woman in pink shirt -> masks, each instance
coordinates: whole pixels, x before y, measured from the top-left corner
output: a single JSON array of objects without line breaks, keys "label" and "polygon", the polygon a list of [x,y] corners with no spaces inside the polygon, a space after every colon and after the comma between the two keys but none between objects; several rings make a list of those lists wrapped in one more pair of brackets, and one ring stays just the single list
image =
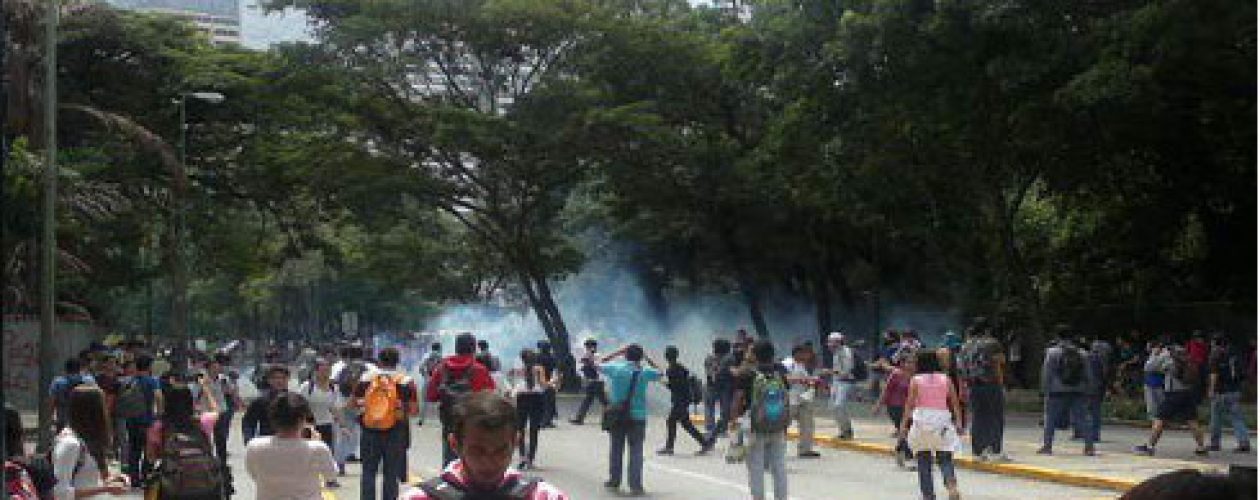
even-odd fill
[{"label": "woman in pink shirt", "polygon": [[950,500],[960,498],[953,463],[953,454],[961,448],[962,415],[958,395],[948,376],[942,373],[940,360],[936,352],[922,348],[916,356],[916,373],[911,380],[900,430],[900,437],[907,440],[917,459],[920,489],[924,499],[935,499],[931,466],[933,455],[937,458]]},{"label": "woman in pink shirt", "polygon": [[899,467],[905,468],[907,459],[913,459],[910,449],[906,440],[900,438],[899,428],[903,418],[905,402],[909,394],[909,387],[911,379],[915,373],[916,361],[912,352],[908,351],[898,353],[894,360],[895,365],[885,381],[884,388],[876,404],[872,410],[872,415],[877,415],[881,405],[887,408],[887,413],[894,427],[894,436],[898,437],[894,455]]},{"label": "woman in pink shirt", "polygon": [[[212,411],[197,413],[194,395],[186,384],[174,384],[164,392],[162,418],[153,424],[147,432],[145,454],[147,460],[156,460],[162,458],[164,449],[168,444],[167,439],[177,432],[183,435],[192,437],[198,441],[198,445],[207,456],[213,457],[213,430],[217,421],[217,404],[210,398]],[[164,472],[175,472],[158,470],[151,487],[160,487],[160,478]],[[157,498],[162,498],[160,491]]]}]

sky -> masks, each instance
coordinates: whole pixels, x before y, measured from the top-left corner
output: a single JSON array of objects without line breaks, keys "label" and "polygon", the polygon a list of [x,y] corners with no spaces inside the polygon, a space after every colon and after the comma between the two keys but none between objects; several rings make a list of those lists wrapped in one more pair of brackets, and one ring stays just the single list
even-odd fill
[{"label": "sky", "polygon": [[265,14],[257,4],[262,0],[241,0],[241,30],[244,45],[251,48],[264,49],[275,43],[292,41],[311,40],[308,30],[306,16],[300,11],[290,9],[283,12]]}]

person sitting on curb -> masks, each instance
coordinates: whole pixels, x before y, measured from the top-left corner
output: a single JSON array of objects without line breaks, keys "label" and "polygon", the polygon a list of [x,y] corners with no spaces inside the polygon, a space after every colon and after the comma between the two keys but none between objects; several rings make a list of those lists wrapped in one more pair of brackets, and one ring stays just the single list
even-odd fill
[{"label": "person sitting on curb", "polygon": [[510,467],[517,444],[517,410],[508,399],[492,392],[476,392],[466,397],[452,412],[451,432],[446,438],[458,457],[440,476],[426,481],[402,494],[401,500],[440,500],[450,498],[507,498],[519,500],[568,500],[568,496],[556,487],[537,478],[528,478]]}]

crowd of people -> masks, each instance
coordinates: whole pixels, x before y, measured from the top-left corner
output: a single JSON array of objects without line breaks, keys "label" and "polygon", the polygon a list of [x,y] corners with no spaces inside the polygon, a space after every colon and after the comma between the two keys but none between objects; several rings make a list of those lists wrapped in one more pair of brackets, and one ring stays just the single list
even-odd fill
[{"label": "crowd of people", "polygon": [[[234,416],[240,411],[245,471],[256,486],[256,498],[320,499],[322,488],[338,488],[348,463],[361,463],[360,499],[448,499],[450,492],[479,492],[510,498],[554,500],[567,497],[554,486],[526,475],[539,463],[541,430],[556,426],[556,393],[565,381],[556,356],[545,340],[504,360],[492,353],[488,340],[463,333],[454,339],[450,356],[435,342],[413,370],[402,366],[400,350],[388,346],[373,353],[356,344],[317,350],[296,364],[271,351],[251,372],[258,395],[246,405],[230,353],[192,353],[184,370],[142,348],[88,352],[68,360],[49,390],[56,435],[45,461],[15,460],[34,488],[46,490],[51,498],[83,498],[143,489],[159,498],[225,498],[234,494],[227,454]],[[600,425],[609,437],[606,490],[638,496],[646,494],[643,473],[651,383],[661,383],[669,392],[665,441],[656,454],[675,455],[678,426],[695,442],[697,455],[712,453],[723,439],[725,461],[745,464],[752,499],[787,499],[789,486],[785,465],[789,426],[797,428],[796,456],[816,460],[816,415],[835,419],[837,440],[854,440],[855,401],[868,398],[889,419],[898,467],[917,471],[922,498],[935,498],[934,464],[951,499],[961,496],[953,462],[969,432],[971,455],[983,461],[1010,461],[1003,448],[1007,391],[1017,374],[1016,352],[982,319],[960,336],[947,334],[939,346],[927,347],[914,331],[888,331],[882,345],[868,350],[840,332],[830,333],[821,349],[809,341],[792,346],[786,356],[740,329],[732,339],[716,338],[697,373],[685,366],[679,346],[666,346],[662,363],[639,344],[630,344],[605,352],[595,339],[586,339],[575,362],[583,397],[569,423],[582,426],[598,402]],[[1102,339],[1086,339],[1060,327],[1046,351],[1039,379],[1044,401],[1042,454],[1053,454],[1056,432],[1070,427],[1086,455],[1093,455],[1101,433],[1103,399],[1124,396],[1140,382],[1152,425],[1150,439],[1134,452],[1151,455],[1169,423],[1189,424],[1201,455],[1219,450],[1223,425],[1232,424],[1240,454],[1251,450],[1240,408],[1241,392],[1255,377],[1255,353],[1221,335],[1191,334],[1183,344],[1163,339],[1139,353],[1128,338],[1113,345]],[[442,474],[405,489],[413,425],[422,425],[435,410],[441,427]],[[7,451],[10,458],[26,457],[18,418],[10,417],[9,430],[20,429]],[[1199,425],[1197,407],[1208,400],[1211,418],[1207,437]],[[702,406],[703,427],[693,425],[691,414]]]}]

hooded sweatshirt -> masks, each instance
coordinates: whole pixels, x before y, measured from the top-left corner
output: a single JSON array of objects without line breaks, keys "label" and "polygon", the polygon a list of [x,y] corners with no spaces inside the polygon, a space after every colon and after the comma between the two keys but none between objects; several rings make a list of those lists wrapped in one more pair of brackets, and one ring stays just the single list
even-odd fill
[{"label": "hooded sweatshirt", "polygon": [[[569,500],[568,496],[557,488],[545,482],[539,481],[534,487],[532,491],[524,500]],[[456,460],[447,467],[442,476],[447,483],[461,489],[465,488],[468,483],[463,470],[462,461]],[[400,496],[400,500],[432,500],[432,498],[420,488],[416,487],[403,492]],[[504,474],[501,485],[513,480],[520,480],[524,477],[519,471],[509,468]]]},{"label": "hooded sweatshirt", "polygon": [[442,394],[439,390],[444,380],[444,370],[452,377],[457,378],[464,377],[465,370],[472,370],[469,379],[472,392],[489,391],[495,389],[495,384],[486,367],[476,361],[474,354],[457,354],[446,358],[431,374],[426,389],[425,399],[430,402],[440,402]]}]

